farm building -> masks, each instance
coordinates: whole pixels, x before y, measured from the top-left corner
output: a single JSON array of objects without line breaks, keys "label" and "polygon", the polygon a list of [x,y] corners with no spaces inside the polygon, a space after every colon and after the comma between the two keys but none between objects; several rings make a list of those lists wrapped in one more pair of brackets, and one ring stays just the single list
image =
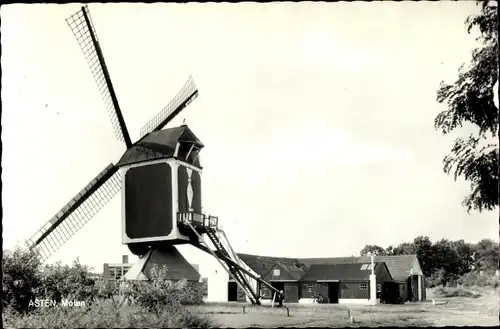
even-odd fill
[{"label": "farm building", "polygon": [[[315,297],[321,296],[324,302],[358,304],[380,302],[380,297],[384,296],[385,302],[394,302],[399,296],[402,301],[416,301],[425,299],[424,281],[422,272],[416,255],[386,256],[374,256],[372,272],[372,259],[368,257],[307,258],[286,258],[238,254],[246,268],[285,293],[285,303],[309,303],[314,301]],[[208,277],[208,301],[246,301],[246,296],[232,279],[220,269],[217,274]],[[272,298],[271,291],[250,279],[252,286],[258,286],[263,303]]]},{"label": "farm building", "polygon": [[[393,279],[394,283],[398,283],[398,289],[400,291],[404,301],[418,301],[425,300],[425,296],[424,277],[418,259],[416,255],[398,255],[394,256],[376,256],[375,261],[385,263]],[[363,263],[370,263],[370,257],[336,257],[334,258],[314,258],[300,259],[307,266],[322,264]]]},{"label": "farm building", "polygon": [[329,264],[311,265],[301,281],[301,302],[312,302],[314,297],[319,295],[327,303],[343,303],[352,304],[356,303],[363,304],[368,302],[373,295],[377,298],[380,294],[384,286],[393,282],[392,278],[386,265],[382,262],[372,263]]}]

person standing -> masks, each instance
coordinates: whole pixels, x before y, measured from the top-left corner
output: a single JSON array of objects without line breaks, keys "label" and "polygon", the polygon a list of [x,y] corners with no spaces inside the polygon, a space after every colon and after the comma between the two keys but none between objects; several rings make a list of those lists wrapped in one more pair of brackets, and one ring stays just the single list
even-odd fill
[{"label": "person standing", "polygon": [[283,303],[285,298],[283,290],[280,290],[279,294],[278,295],[278,307],[283,307]]}]

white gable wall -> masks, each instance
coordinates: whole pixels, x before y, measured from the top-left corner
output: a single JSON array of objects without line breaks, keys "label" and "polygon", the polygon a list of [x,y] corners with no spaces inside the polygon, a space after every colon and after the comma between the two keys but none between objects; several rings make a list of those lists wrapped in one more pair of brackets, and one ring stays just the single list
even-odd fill
[{"label": "white gable wall", "polygon": [[217,266],[209,271],[208,276],[208,291],[207,302],[228,302],[228,284],[229,276],[225,269],[218,263]]},{"label": "white gable wall", "polygon": [[412,267],[410,270],[410,273],[413,275],[418,275],[422,276],[423,274],[418,260],[416,256],[415,258]]},{"label": "white gable wall", "polygon": [[[222,266],[218,262],[215,267],[209,271],[208,280],[208,292],[207,301],[212,302],[228,302],[228,284],[230,276]],[[246,278],[249,283],[255,292],[257,288],[257,280],[245,275]],[[258,275],[245,264],[246,263],[241,262],[244,268],[251,273],[256,276]],[[248,295],[246,300],[249,302]]]}]

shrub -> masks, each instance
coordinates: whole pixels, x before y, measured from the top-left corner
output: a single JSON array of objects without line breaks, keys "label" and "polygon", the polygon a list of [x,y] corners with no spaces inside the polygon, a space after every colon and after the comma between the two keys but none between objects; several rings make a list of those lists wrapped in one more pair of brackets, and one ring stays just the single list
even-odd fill
[{"label": "shrub", "polygon": [[459,280],[459,276],[455,274],[451,273],[447,273],[446,270],[442,269],[438,269],[431,274],[430,277],[426,278],[426,287],[448,286],[456,286]]},{"label": "shrub", "polygon": [[5,310],[7,308],[17,312],[27,312],[30,308],[29,303],[39,292],[41,281],[40,273],[42,264],[40,256],[36,250],[26,249],[17,247],[12,251],[4,251],[2,262],[3,277],[2,284],[2,304]]},{"label": "shrub", "polygon": [[481,275],[480,271],[473,271],[475,272],[470,272],[464,275],[459,281],[459,283],[466,287],[488,287],[497,288],[499,285],[499,277],[493,272],[485,272]]},{"label": "shrub", "polygon": [[440,286],[435,288],[434,293],[436,296],[441,297],[461,297],[476,298],[481,297],[481,294],[477,292],[471,290],[467,288],[462,286],[452,287],[446,287]]},{"label": "shrub", "polygon": [[86,302],[87,304],[91,303],[98,298],[99,292],[98,288],[94,279],[91,278],[92,274],[87,266],[80,264],[78,260],[73,262],[71,267],[66,265],[62,266],[59,262],[54,265],[47,266],[45,271],[42,276],[42,284],[44,297],[59,302],[64,298],[73,299]]},{"label": "shrub", "polygon": [[87,266],[82,265],[77,261],[73,262],[72,266],[63,266],[59,263],[54,265],[46,266],[42,273],[42,264],[40,256],[35,249],[16,247],[13,252],[8,251],[4,251],[2,263],[3,272],[2,293],[2,303],[4,308],[8,308],[16,312],[26,312],[31,310],[30,301],[35,301],[37,298],[53,300],[59,303],[63,298],[74,299],[80,301],[84,301],[88,304],[99,298],[99,286],[95,284],[95,280],[91,278],[92,274]]},{"label": "shrub", "polygon": [[27,314],[11,313],[4,313],[4,327],[23,328],[115,328],[119,327],[132,328],[165,328],[169,327],[180,328],[190,328],[194,327],[205,328],[213,327],[210,321],[207,317],[199,317],[184,310],[174,313],[162,312],[162,316],[157,316],[153,314],[140,311],[127,313],[119,309],[110,309],[109,305],[102,303],[96,303],[84,308],[73,308],[55,307],[38,309]]},{"label": "shrub", "polygon": [[178,284],[179,284],[179,296],[181,305],[199,305],[203,303],[204,287],[202,282],[189,282],[185,280],[181,280]]},{"label": "shrub", "polygon": [[104,300],[102,301],[110,300],[112,304],[113,307],[116,307],[114,296],[118,294],[119,292],[116,285],[113,283],[107,283],[103,281],[96,281],[95,286],[97,293],[97,299]]},{"label": "shrub", "polygon": [[204,277],[206,278],[202,278],[202,282],[201,285],[202,283],[203,292],[203,296],[208,296],[208,278]]},{"label": "shrub", "polygon": [[151,271],[151,281],[146,281],[132,282],[128,283],[127,287],[122,288],[123,295],[135,301],[142,310],[159,314],[165,309],[175,311],[179,309],[181,305],[198,305],[203,303],[203,285],[200,283],[194,283],[183,280],[175,282],[166,279],[166,268],[159,268],[155,265]]}]

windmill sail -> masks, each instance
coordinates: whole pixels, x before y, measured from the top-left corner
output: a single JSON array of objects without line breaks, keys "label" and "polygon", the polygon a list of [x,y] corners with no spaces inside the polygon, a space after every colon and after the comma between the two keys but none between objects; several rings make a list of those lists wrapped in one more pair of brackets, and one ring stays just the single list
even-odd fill
[{"label": "windmill sail", "polygon": [[121,176],[116,166],[110,164],[100,173],[37,232],[28,242],[29,246],[39,249],[42,259],[45,260],[56,251],[75,234],[106,204],[121,190]]},{"label": "windmill sail", "polygon": [[196,86],[191,75],[183,87],[173,99],[152,119],[145,125],[141,128],[140,133],[141,138],[150,133],[161,129],[176,116],[195,99],[198,95],[198,90]]},{"label": "windmill sail", "polygon": [[86,5],[77,12],[71,16],[66,20],[78,42],[82,50],[97,84],[108,111],[117,139],[125,142],[128,149],[132,144],[131,140],[122,115],[110,77],[99,43],[95,29],[90,16],[90,13]]}]

